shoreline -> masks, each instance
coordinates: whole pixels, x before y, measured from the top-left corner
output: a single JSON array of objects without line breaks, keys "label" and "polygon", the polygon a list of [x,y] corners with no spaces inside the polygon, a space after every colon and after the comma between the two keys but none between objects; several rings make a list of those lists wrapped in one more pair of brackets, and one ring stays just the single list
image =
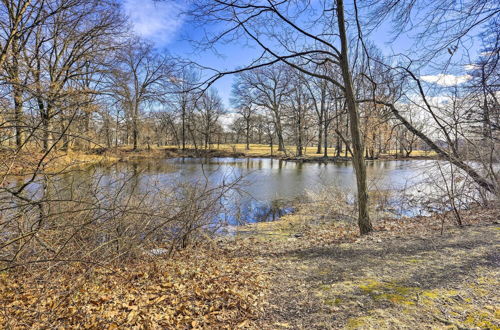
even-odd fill
[{"label": "shoreline", "polygon": [[[184,150],[176,147],[162,147],[158,148],[153,148],[149,150],[145,149],[139,149],[135,151],[130,149],[119,149],[118,152],[110,150],[109,154],[119,158],[119,161],[133,160],[143,158],[234,158],[264,158],[298,162],[316,162],[321,163],[348,162],[352,161],[352,157],[336,156],[330,156],[326,157],[313,154],[309,154],[302,156],[292,156],[284,154],[277,154],[254,152],[250,149],[249,151],[233,151],[225,149],[200,149],[188,148]],[[377,158],[366,158],[365,161],[412,160],[435,160],[440,159],[435,155],[418,155],[407,157],[396,157],[393,155],[382,155]]]},{"label": "shoreline", "polygon": [[[118,162],[124,162],[143,159],[169,158],[264,158],[303,163],[325,163],[350,162],[352,157],[334,156],[325,157],[310,153],[299,157],[282,153],[271,153],[267,151],[268,147],[259,146],[246,150],[231,150],[232,145],[225,145],[218,149],[200,149],[188,148],[184,150],[180,148],[168,146],[167,147],[141,148],[133,151],[130,147],[93,149],[82,151],[75,150],[63,151],[55,151],[49,154],[39,167],[39,162],[44,155],[37,150],[33,151],[28,148],[17,153],[13,149],[5,148],[0,151],[0,157],[4,160],[0,167],[0,175],[19,176],[32,174],[38,167],[39,173],[55,174],[76,168],[101,164],[112,164]],[[375,159],[366,159],[366,161],[421,160],[431,160],[440,159],[435,155],[423,155],[417,154],[413,156],[397,158],[393,155],[383,155]]]}]

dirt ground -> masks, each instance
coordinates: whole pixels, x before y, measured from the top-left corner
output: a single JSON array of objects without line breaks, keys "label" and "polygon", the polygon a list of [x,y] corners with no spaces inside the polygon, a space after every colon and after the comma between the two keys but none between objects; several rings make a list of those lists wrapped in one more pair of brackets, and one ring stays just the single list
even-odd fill
[{"label": "dirt ground", "polygon": [[394,229],[384,230],[389,224],[378,224],[378,231],[366,237],[350,237],[349,226],[330,224],[346,234],[333,240],[322,238],[318,229],[311,225],[306,229],[291,224],[287,231],[267,231],[270,237],[261,236],[258,245],[252,237],[247,253],[252,254],[270,276],[270,290],[268,306],[257,327],[265,329],[343,329],[500,329],[500,301],[498,293],[500,289],[500,229],[498,211],[485,210],[482,214],[470,213],[466,216],[475,218],[474,224],[463,228],[446,225],[442,235],[439,227],[424,219],[416,220],[421,226],[427,221],[427,230],[419,230],[417,225],[407,232],[397,233]]}]

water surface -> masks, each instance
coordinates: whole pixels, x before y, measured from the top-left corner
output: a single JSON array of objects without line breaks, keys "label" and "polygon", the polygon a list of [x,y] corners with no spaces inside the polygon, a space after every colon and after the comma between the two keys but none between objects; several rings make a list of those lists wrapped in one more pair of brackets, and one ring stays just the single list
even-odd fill
[{"label": "water surface", "polygon": [[[304,163],[265,158],[213,158],[209,159],[191,158],[177,158],[175,159],[151,159],[129,163],[119,163],[109,167],[99,167],[94,171],[89,171],[86,175],[100,177],[101,184],[105,184],[112,176],[133,174],[136,178],[138,189],[143,192],[154,186],[174,187],[184,182],[214,185],[231,182],[240,178],[237,191],[223,200],[226,206],[233,214],[225,214],[230,224],[273,220],[284,214],[292,211],[293,200],[302,197],[308,192],[316,192],[326,187],[335,187],[353,198],[356,191],[356,180],[351,162],[325,163],[308,162]],[[427,171],[435,161],[423,160],[392,161],[367,161],[367,170],[370,190],[400,190],[406,187],[412,187],[424,178]],[[403,210],[394,204],[393,210],[400,215],[413,215],[421,210],[409,209]],[[397,204],[396,198],[393,203]]]},{"label": "water surface", "polygon": [[[293,211],[294,200],[301,199],[310,192],[318,192],[326,188],[340,191],[346,196],[348,202],[355,202],[356,183],[352,162],[323,163],[311,162],[304,163],[265,158],[177,158],[173,159],[147,159],[130,162],[122,162],[107,166],[101,165],[52,177],[46,188],[42,180],[38,181],[30,186],[33,197],[44,194],[44,198],[71,199],[73,194],[89,188],[90,194],[102,199],[108,198],[121,189],[127,189],[120,192],[121,196],[159,196],[162,190],[183,193],[187,185],[203,188],[238,182],[218,202],[223,206],[214,217],[214,222],[224,222],[233,225],[250,222],[270,221],[278,218],[282,215]],[[435,161],[425,160],[381,161],[367,161],[367,171],[370,191],[405,191],[415,195],[425,195],[425,189],[416,184],[429,177]],[[424,212],[423,207],[404,204],[398,194],[392,194],[386,204],[395,215],[415,215]],[[157,203],[164,203],[165,199],[157,198]],[[127,180],[127,186],[122,184]]]}]

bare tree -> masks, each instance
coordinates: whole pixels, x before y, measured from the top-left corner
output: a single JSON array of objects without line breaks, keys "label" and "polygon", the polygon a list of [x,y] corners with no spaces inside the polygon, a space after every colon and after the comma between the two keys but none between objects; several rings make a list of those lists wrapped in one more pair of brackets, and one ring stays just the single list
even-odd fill
[{"label": "bare tree", "polygon": [[289,106],[295,134],[295,143],[298,157],[303,156],[303,150],[306,140],[305,132],[308,127],[308,116],[312,109],[312,99],[304,81],[305,79],[301,73],[297,73],[294,77],[292,84],[293,88],[288,98],[290,103]]},{"label": "bare tree", "polygon": [[181,120],[181,133],[180,133],[182,145],[182,149],[186,150],[187,132],[187,120],[192,116],[190,115],[194,110],[195,102],[197,97],[194,89],[199,79],[198,74],[193,69],[183,65],[180,70],[176,75],[172,83],[173,95],[171,102],[174,104],[175,111],[179,113]]},{"label": "bare tree", "polygon": [[222,103],[222,100],[215,89],[210,89],[201,96],[197,101],[195,105],[197,112],[200,114],[202,126],[201,134],[203,135],[204,139],[204,145],[205,149],[208,149],[212,143],[211,137],[215,132],[217,122],[220,116],[226,112]]},{"label": "bare tree", "polygon": [[[375,5],[365,21],[377,25],[388,17],[392,17],[397,33],[402,33],[406,30],[417,31],[414,35],[419,51],[412,54],[403,54],[397,63],[385,63],[397,82],[392,96],[374,97],[376,103],[387,106],[394,116],[413,134],[417,136],[434,151],[470,176],[478,186],[490,192],[498,192],[498,177],[491,163],[492,157],[481,170],[469,162],[470,158],[461,154],[457,137],[473,147],[468,150],[480,150],[470,131],[456,120],[457,103],[467,102],[465,96],[454,97],[454,91],[448,93],[441,87],[448,84],[438,80],[430,83],[418,73],[430,58],[435,59],[433,67],[439,71],[438,79],[449,70],[463,70],[463,66],[470,65],[472,61],[467,54],[465,42],[474,38],[479,28],[489,28],[493,36],[498,35],[498,23],[495,23],[500,13],[500,6],[495,1],[483,0],[470,0],[459,3],[448,1],[438,4],[429,1],[417,6],[414,2],[400,2],[389,0]],[[426,114],[427,128],[433,127],[434,131],[430,132],[416,126],[409,121],[401,104],[412,103]],[[454,100],[450,105],[437,104],[432,100],[437,95]],[[375,89],[387,86],[387,82],[381,83],[372,75],[371,79]],[[494,47],[498,54],[498,37],[492,37]],[[455,91],[460,88],[461,81],[456,80],[452,84]],[[489,153],[497,148],[495,142],[488,143],[491,147]],[[444,144],[439,142],[440,138],[444,140]],[[473,108],[478,109],[477,104]],[[456,63],[451,62],[456,59]]]},{"label": "bare tree", "polygon": [[235,106],[237,113],[243,118],[245,125],[245,138],[246,150],[250,150],[250,141],[251,125],[253,118],[257,111],[257,107],[254,102],[252,90],[247,87],[249,87],[246,81],[242,79],[244,77],[239,77],[241,79],[236,79],[235,83],[233,84],[232,93],[231,103]]},{"label": "bare tree", "polygon": [[131,125],[133,150],[137,150],[139,139],[139,127],[141,108],[148,103],[158,101],[165,95],[169,83],[169,79],[172,75],[172,66],[168,57],[159,54],[155,52],[152,45],[141,40],[133,39],[117,56],[117,65],[112,78],[112,84],[116,95],[127,110],[128,115]]},{"label": "bare tree", "polygon": [[239,89],[245,89],[248,94],[247,98],[251,99],[254,104],[267,110],[272,116],[278,140],[278,151],[285,151],[285,146],[283,132],[283,123],[284,103],[286,98],[290,93],[291,89],[290,82],[291,76],[289,70],[282,66],[276,65],[261,69],[257,69],[246,72],[242,72],[239,77]]}]

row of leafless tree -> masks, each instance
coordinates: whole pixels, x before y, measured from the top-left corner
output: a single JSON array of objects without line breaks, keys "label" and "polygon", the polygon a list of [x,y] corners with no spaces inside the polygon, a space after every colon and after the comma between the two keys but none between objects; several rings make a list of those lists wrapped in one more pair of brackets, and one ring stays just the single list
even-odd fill
[{"label": "row of leafless tree", "polygon": [[[69,148],[88,148],[94,144],[103,144],[108,146],[130,144],[136,149],[139,143],[146,143],[161,134],[168,135],[164,130],[174,123],[169,119],[174,107],[179,105],[184,123],[190,117],[196,116],[196,128],[188,124],[182,127],[183,142],[189,134],[203,135],[205,144],[209,144],[218,117],[224,109],[220,98],[215,90],[193,94],[192,78],[180,61],[176,61],[166,53],[155,50],[152,44],[131,34],[119,1],[58,0],[50,1],[12,0],[0,4],[1,30],[0,86],[2,93],[0,115],[0,143],[20,150],[29,145],[35,145],[43,152],[54,149],[65,150]],[[169,112],[165,114],[162,110],[168,108]]]},{"label": "row of leafless tree", "polygon": [[[293,145],[296,156],[302,156],[306,147],[313,146],[318,154],[328,155],[328,147],[335,147],[335,156],[351,156],[351,141],[349,131],[349,121],[345,99],[338,87],[320,78],[310,77],[281,63],[269,67],[256,69],[239,73],[233,88],[233,104],[238,115],[231,128],[234,133],[233,142],[245,142],[248,150],[250,143],[267,143],[271,145],[277,144],[279,151],[286,151],[288,145]],[[360,121],[365,158],[376,159],[382,154],[394,150],[396,156],[401,155],[407,158],[415,148],[426,149],[410,131],[403,127],[382,107],[371,105],[360,105]],[[314,64],[309,70],[315,71],[326,70]],[[334,76],[336,72],[329,68],[328,74]],[[418,125],[415,118],[411,118],[412,122]]]},{"label": "row of leafless tree", "polygon": [[[285,150],[285,145],[296,145],[296,153],[301,156],[303,148],[315,144],[318,153],[327,152],[326,146],[336,146],[338,157],[343,150],[348,155],[351,142],[346,103],[340,90],[317,76],[312,81],[303,73],[279,63],[271,67],[263,67],[237,75],[234,91],[234,111],[240,115],[230,126],[221,124],[220,118],[227,112],[215,88],[201,92],[202,81],[198,68],[155,50],[151,44],[131,35],[117,1],[26,1],[3,1],[2,6],[2,44],[1,82],[2,96],[0,144],[21,150],[30,144],[43,151],[73,148],[88,148],[97,144],[108,148],[131,144],[135,150],[140,145],[158,144],[174,144],[185,148],[186,144],[205,149],[212,144],[246,142],[277,144],[279,150]],[[407,156],[417,145],[415,135],[393,123],[378,108],[366,107],[366,112],[361,115],[367,157],[374,158],[386,150],[396,149]],[[334,68],[311,63],[308,70],[333,74]]]}]

